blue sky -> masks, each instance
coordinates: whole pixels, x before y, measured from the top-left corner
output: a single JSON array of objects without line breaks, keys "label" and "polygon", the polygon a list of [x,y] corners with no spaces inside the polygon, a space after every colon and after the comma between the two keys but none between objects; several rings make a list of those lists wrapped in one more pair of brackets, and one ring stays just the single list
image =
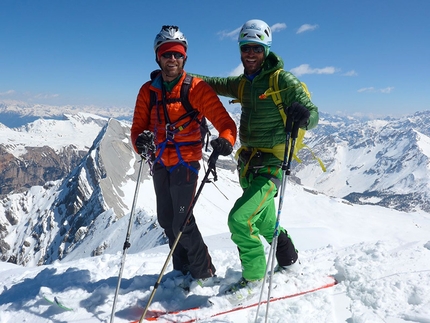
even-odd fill
[{"label": "blue sky", "polygon": [[187,71],[214,76],[228,76],[241,70],[237,38],[238,30],[244,22],[250,19],[262,19],[274,28],[272,50],[283,58],[286,70],[291,71],[309,86],[314,102],[322,112],[332,113],[399,116],[430,109],[430,0],[384,0],[292,1],[275,0],[267,1],[200,1],[74,0],[36,1],[2,0],[0,4],[0,101],[15,100],[53,105],[86,105],[134,107],[137,91],[157,66],[154,59],[153,40],[163,24],[178,25],[189,40]]}]

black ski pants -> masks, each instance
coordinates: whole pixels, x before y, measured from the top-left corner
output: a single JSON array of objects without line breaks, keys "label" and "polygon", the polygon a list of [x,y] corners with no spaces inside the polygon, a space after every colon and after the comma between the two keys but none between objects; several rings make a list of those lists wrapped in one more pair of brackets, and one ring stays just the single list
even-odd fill
[{"label": "black ski pants", "polygon": [[[153,168],[153,181],[156,194],[157,206],[157,218],[160,225],[163,228],[168,239],[171,249],[185,221],[188,211],[192,204],[196,190],[198,179],[198,174],[185,165],[178,165],[172,169],[156,163]],[[184,274],[188,270],[195,279],[212,277],[215,273],[215,268],[197,225],[193,213],[185,226],[181,237],[172,255],[174,269],[182,271]],[[192,162],[188,165],[198,171],[200,167],[199,162]]]}]

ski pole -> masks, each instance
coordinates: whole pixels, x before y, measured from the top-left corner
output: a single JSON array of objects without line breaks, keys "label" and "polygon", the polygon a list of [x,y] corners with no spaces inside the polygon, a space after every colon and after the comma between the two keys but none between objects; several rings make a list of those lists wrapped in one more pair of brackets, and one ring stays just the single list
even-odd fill
[{"label": "ski pole", "polygon": [[[260,307],[266,279],[269,271],[269,263],[271,273],[269,281],[269,289],[267,299],[267,304],[266,315],[265,319],[267,322],[267,317],[269,308],[270,298],[270,294],[272,286],[272,279],[275,260],[275,256],[276,252],[279,233],[279,225],[282,208],[285,189],[286,183],[286,179],[287,175],[290,175],[291,169],[291,162],[293,157],[294,151],[295,142],[298,134],[298,123],[295,123],[293,128],[293,121],[291,117],[287,118],[285,132],[286,130],[286,139],[284,155],[282,166],[282,170],[284,171],[284,175],[281,183],[279,203],[276,222],[272,242],[270,246],[268,259],[267,263],[268,267],[263,281],[255,319],[255,322],[257,322]],[[290,138],[291,140],[291,149],[290,146]]]},{"label": "ski pole", "polygon": [[175,240],[167,257],[157,280],[151,293],[142,315],[138,323],[142,323],[145,317],[149,307],[153,299],[167,267],[178,243],[189,220],[192,214],[195,205],[206,182],[208,182],[209,175],[212,173],[214,177],[214,181],[216,181],[217,177],[215,165],[219,155],[218,153],[214,151],[209,158],[208,163],[208,170],[207,170],[199,188],[195,195],[191,205],[188,211],[185,219]]},{"label": "ski pole", "polygon": [[[298,122],[295,122],[292,129],[291,138],[291,145],[288,158],[288,161],[286,165],[283,165],[284,174],[283,181],[283,188],[281,188],[281,193],[278,210],[275,232],[274,241],[275,239],[274,247],[272,253],[271,272],[267,300],[265,318],[265,322],[267,322],[269,310],[270,300],[270,296],[272,288],[273,271],[274,269],[275,257],[279,234],[279,225],[285,191],[286,181],[287,176],[291,174],[291,163],[293,158],[296,140],[298,136],[299,124]],[[284,160],[285,162],[285,155]]]},{"label": "ski pole", "polygon": [[114,298],[111,316],[110,321],[112,323],[114,322],[114,318],[117,298],[120,287],[121,280],[125,262],[127,250],[131,245],[129,241],[131,233],[132,226],[135,208],[138,196],[139,189],[140,185],[140,181],[142,173],[144,161],[148,158],[148,154],[141,154],[141,158],[140,163],[137,179],[136,187],[133,200],[127,232],[125,241],[123,247],[123,251],[117,285]]}]

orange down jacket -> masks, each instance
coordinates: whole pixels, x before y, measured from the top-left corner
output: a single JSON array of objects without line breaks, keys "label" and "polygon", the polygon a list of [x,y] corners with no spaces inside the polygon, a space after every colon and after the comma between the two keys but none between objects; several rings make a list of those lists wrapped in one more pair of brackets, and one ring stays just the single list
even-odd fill
[{"label": "orange down jacket", "polygon": [[[201,138],[199,124],[195,121],[191,122],[182,130],[175,134],[174,142],[180,145],[175,145],[170,142],[160,156],[160,146],[166,139],[166,123],[163,106],[155,104],[151,109],[150,104],[150,90],[155,91],[158,102],[162,102],[162,93],[161,86],[163,81],[160,73],[153,81],[148,81],[141,87],[137,97],[131,130],[131,140],[136,153],[137,151],[135,142],[139,134],[146,130],[154,131],[155,137],[155,143],[157,147],[156,157],[160,157],[162,164],[166,166],[173,166],[179,163],[179,157],[176,149],[178,148],[183,161],[188,162],[197,161],[202,158],[202,148],[201,144],[188,145],[185,143],[199,142]],[[219,137],[225,138],[234,146],[236,138],[237,132],[236,124],[225,109],[214,90],[209,85],[199,78],[194,77],[190,87],[188,95],[189,101],[192,107],[199,111],[199,118],[205,116],[212,124],[219,133]],[[171,123],[174,123],[187,112],[180,101],[167,103],[167,112]],[[179,98],[181,86],[186,75],[185,70],[179,80],[170,93],[166,91],[166,100]],[[189,121],[189,116],[179,122],[176,126],[179,126]]]}]

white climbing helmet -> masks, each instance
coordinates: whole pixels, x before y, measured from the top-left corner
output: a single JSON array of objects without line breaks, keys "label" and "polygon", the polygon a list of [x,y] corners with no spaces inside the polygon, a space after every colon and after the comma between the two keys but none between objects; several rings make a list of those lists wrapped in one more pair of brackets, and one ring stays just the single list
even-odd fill
[{"label": "white climbing helmet", "polygon": [[246,43],[253,42],[258,43],[262,45],[270,47],[272,43],[272,33],[270,28],[265,22],[261,20],[254,19],[246,22],[242,27],[240,31],[238,39],[239,45],[242,45]]},{"label": "white climbing helmet", "polygon": [[156,52],[157,50],[162,44],[167,43],[176,43],[174,42],[181,44],[185,47],[185,50],[187,50],[188,44],[187,40],[183,33],[180,31],[178,26],[164,25],[161,30],[156,36],[154,42],[154,51]]},{"label": "white climbing helmet", "polygon": [[263,45],[265,48],[265,58],[268,54],[272,43],[272,33],[270,27],[263,20],[253,19],[246,22],[242,27],[240,31],[238,39],[239,47],[245,44],[250,43],[257,43]]}]

